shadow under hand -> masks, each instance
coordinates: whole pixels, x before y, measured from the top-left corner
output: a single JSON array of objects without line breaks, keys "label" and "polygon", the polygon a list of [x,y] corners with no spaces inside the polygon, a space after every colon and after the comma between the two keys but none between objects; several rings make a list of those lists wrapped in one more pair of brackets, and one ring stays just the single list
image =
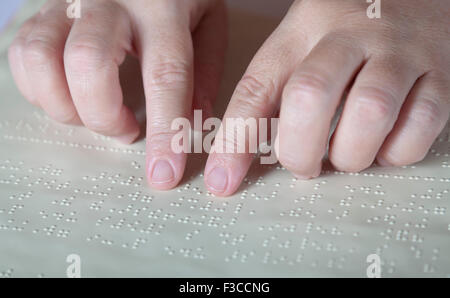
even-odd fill
[{"label": "shadow under hand", "polygon": [[253,57],[264,42],[275,29],[281,20],[281,18],[273,18],[249,13],[233,9],[229,9],[229,46],[226,58],[224,74],[219,92],[218,97],[214,105],[214,109],[217,117],[221,118],[225,112],[226,108],[235,88]]},{"label": "shadow under hand", "polygon": [[143,85],[140,63],[138,59],[129,55],[128,55],[123,63],[120,67],[120,81],[122,89],[123,94],[123,98],[125,106],[129,107],[135,115],[140,125],[140,129],[141,133],[137,140],[145,138],[146,117],[145,102],[145,95]]}]

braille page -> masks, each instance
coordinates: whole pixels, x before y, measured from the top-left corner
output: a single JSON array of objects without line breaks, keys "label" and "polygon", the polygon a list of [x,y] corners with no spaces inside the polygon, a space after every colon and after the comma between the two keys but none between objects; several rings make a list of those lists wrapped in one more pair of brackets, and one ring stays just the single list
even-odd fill
[{"label": "braille page", "polygon": [[[206,155],[190,154],[185,178],[175,190],[165,192],[153,191],[145,185],[145,140],[126,146],[90,132],[86,128],[61,125],[51,120],[40,110],[30,105],[17,91],[8,68],[6,49],[20,22],[38,6],[35,1],[30,1],[13,25],[0,39],[0,277],[65,277],[68,266],[67,256],[79,255],[81,277],[127,276],[166,277],[298,277],[306,276],[337,277],[349,276],[366,277],[369,255],[376,254],[381,258],[381,277],[418,276],[450,277],[450,137],[448,124],[425,160],[413,166],[398,168],[382,168],[374,166],[359,174],[348,174],[336,171],[326,163],[320,178],[307,181],[296,180],[279,165],[261,165],[256,161],[238,192],[230,198],[213,197],[204,187],[202,173]],[[230,14],[231,46],[220,100],[227,99],[254,52],[280,20],[280,16],[272,17],[233,10]],[[124,91],[142,120],[142,96],[135,61],[130,60],[122,70]],[[242,26],[248,21],[252,26]]]}]

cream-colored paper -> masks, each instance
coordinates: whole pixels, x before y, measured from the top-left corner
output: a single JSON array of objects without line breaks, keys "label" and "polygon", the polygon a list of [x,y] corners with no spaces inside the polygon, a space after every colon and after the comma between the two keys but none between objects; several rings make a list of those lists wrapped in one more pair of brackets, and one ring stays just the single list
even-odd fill
[{"label": "cream-colored paper", "polygon": [[[16,22],[0,40],[0,277],[64,277],[70,264],[65,259],[75,253],[81,260],[81,276],[214,277],[258,277],[345,276],[366,277],[368,255],[379,254],[382,264],[382,276],[450,276],[450,138],[448,126],[424,161],[414,166],[388,169],[373,167],[359,174],[343,174],[326,167],[320,178],[309,181],[296,181],[288,172],[277,166],[262,166],[256,163],[238,193],[231,198],[215,198],[205,190],[201,175],[205,156],[191,155],[184,182],[174,191],[158,192],[147,188],[144,176],[144,140],[130,146],[123,146],[79,127],[70,127],[55,123],[25,101],[14,86],[7,63],[6,49],[19,23],[37,7],[39,1],[29,1],[28,6],[20,12]],[[254,52],[280,20],[280,16],[272,16],[236,6],[234,0],[231,15],[231,45],[221,97],[222,101],[228,97]],[[132,70],[135,63],[130,59],[128,69],[124,68],[127,97],[133,99],[137,110],[142,97],[138,75]]]}]

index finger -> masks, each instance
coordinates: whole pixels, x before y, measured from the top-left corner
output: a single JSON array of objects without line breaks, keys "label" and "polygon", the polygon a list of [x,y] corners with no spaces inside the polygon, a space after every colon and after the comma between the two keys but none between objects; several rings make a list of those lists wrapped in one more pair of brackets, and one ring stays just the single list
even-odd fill
[{"label": "index finger", "polygon": [[[297,61],[304,54],[300,48],[295,52],[284,45],[293,44],[299,38],[283,32],[283,28],[279,27],[265,43],[255,56],[236,88],[223,119],[221,127],[218,131],[212,151],[209,156],[205,170],[205,182],[208,189],[216,195],[225,196],[231,195],[238,189],[248,170],[254,156],[254,152],[250,152],[249,141],[257,139],[258,129],[249,129],[248,133],[241,131],[244,135],[237,138],[243,140],[246,144],[237,144],[238,140],[235,139],[235,127],[226,124],[230,121],[240,119],[258,123],[260,119],[271,117],[278,107],[283,86]],[[233,153],[222,152],[224,153],[215,152],[219,144],[223,144],[234,149]],[[244,145],[246,152],[238,153],[238,147]],[[290,42],[286,42],[289,37]]]}]

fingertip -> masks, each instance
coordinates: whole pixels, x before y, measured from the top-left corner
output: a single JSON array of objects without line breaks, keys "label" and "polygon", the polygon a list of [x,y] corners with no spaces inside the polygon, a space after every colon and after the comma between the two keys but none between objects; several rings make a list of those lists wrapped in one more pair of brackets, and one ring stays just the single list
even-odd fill
[{"label": "fingertip", "polygon": [[371,162],[367,163],[363,163],[357,162],[359,163],[348,162],[342,163],[338,163],[335,161],[331,160],[331,162],[334,168],[338,171],[348,173],[357,173],[362,171],[368,168],[372,165],[373,161],[373,159]]},{"label": "fingertip", "polygon": [[228,185],[230,180],[229,177],[229,171],[223,167],[221,166],[214,166],[210,171],[205,174],[205,184],[209,191],[216,195],[221,196],[227,196],[228,192]]},{"label": "fingertip", "polygon": [[147,177],[148,185],[152,188],[159,190],[169,190],[174,188],[178,185],[181,180],[183,176],[185,167],[186,159],[186,155],[181,153],[182,154],[175,154],[157,157],[149,157],[147,169]]},{"label": "fingertip", "polygon": [[239,188],[247,172],[252,160],[250,156],[245,157],[229,155],[223,156],[219,153],[213,153],[209,156],[204,173],[204,182],[207,189],[216,196],[225,197],[233,195]]},{"label": "fingertip", "polygon": [[120,117],[122,124],[116,130],[120,132],[120,134],[114,136],[114,139],[123,144],[128,145],[134,143],[140,134],[140,127],[135,115],[129,108],[122,104],[122,109]]},{"label": "fingertip", "polygon": [[175,187],[174,180],[175,182],[175,172],[174,168],[168,160],[162,159],[156,159],[149,164],[148,171],[148,182],[151,187],[160,190],[167,190]]}]

